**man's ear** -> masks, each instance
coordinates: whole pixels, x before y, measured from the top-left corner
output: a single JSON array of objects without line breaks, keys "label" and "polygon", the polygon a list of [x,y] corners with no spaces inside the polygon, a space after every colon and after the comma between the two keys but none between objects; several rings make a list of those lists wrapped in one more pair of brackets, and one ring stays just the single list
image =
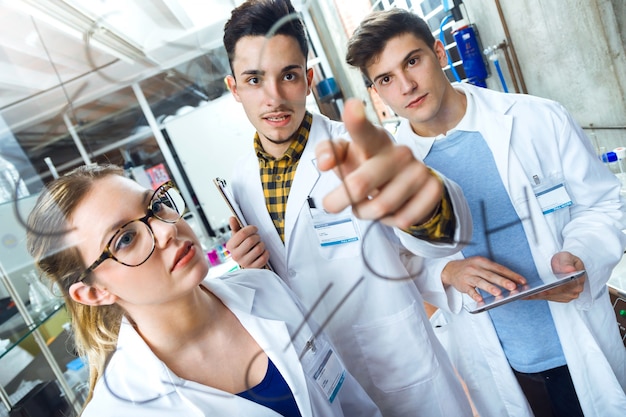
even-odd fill
[{"label": "man's ear", "polygon": [[237,86],[235,78],[231,75],[227,75],[224,79],[225,82],[227,87],[235,99],[236,101],[241,102],[237,90]]},{"label": "man's ear", "polygon": [[91,306],[106,305],[110,305],[115,303],[118,297],[116,296],[105,289],[87,285],[83,282],[78,282],[73,284],[72,284],[69,290],[69,294],[72,299],[78,303]]},{"label": "man's ear", "polygon": [[437,38],[433,47],[434,51],[434,52],[438,60],[441,67],[442,68],[443,68],[448,65],[448,61],[446,52],[445,47],[442,42],[438,39]]}]

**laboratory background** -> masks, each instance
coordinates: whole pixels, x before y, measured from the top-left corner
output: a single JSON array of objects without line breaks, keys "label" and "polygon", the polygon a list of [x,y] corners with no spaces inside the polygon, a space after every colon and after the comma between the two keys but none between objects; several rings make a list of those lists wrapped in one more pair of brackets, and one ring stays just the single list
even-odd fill
[{"label": "laboratory background", "polygon": [[[46,182],[82,164],[113,163],[124,167],[127,177],[154,189],[169,179],[180,189],[189,206],[185,218],[201,238],[215,276],[239,268],[225,249],[230,212],[212,181],[218,176],[228,182],[236,159],[255,134],[242,109],[227,90],[224,78],[230,71],[222,40],[223,25],[240,0],[0,0],[0,269],[0,416],[68,416],[77,414],[87,389],[87,370],[81,358],[72,354],[68,317],[61,299],[39,279],[25,245],[25,219]],[[626,184],[626,2],[622,0],[376,0],[293,0],[307,27],[310,41],[308,64],[316,73],[306,107],[340,121],[345,99],[355,97],[365,100],[369,118],[394,133],[399,120],[368,87],[358,71],[345,65],[346,41],[368,12],[395,7],[408,9],[426,19],[434,35],[445,44],[449,58],[445,73],[452,82],[467,82],[498,91],[536,95],[561,102],[589,136],[601,161]],[[616,324],[626,337],[626,260],[617,265],[609,282]]]}]

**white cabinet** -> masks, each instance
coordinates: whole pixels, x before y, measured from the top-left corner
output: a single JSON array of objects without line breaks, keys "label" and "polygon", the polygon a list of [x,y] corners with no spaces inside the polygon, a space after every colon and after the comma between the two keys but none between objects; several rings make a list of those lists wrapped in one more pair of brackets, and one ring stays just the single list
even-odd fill
[{"label": "white cabinet", "polygon": [[227,93],[195,109],[164,123],[164,128],[178,158],[205,215],[214,230],[222,226],[222,222],[230,217],[230,212],[213,183],[214,177],[220,177],[229,181],[237,160],[251,148],[255,130],[247,118],[241,104],[234,99],[231,94]]}]

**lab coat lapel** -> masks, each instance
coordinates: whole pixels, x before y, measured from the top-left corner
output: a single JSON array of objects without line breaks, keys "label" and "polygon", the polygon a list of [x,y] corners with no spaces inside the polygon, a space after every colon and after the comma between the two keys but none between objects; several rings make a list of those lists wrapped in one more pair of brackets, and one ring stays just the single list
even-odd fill
[{"label": "lab coat lapel", "polygon": [[[152,351],[125,317],[121,324],[117,347],[119,354],[113,355],[106,367],[103,379],[106,388],[114,396],[132,402],[144,402],[150,399],[166,398],[176,391],[175,385],[183,383],[181,379],[169,371],[166,366]],[[133,372],[127,372],[126,369],[133,369]]]},{"label": "lab coat lapel", "polygon": [[[481,132],[485,140],[492,151],[494,160],[502,178],[507,179],[509,174],[510,164],[518,161],[510,161],[510,147],[513,118],[506,114],[511,105],[510,103],[491,101],[488,103],[484,101],[485,98],[480,94],[473,94],[474,103],[477,108],[476,111],[484,118],[490,122],[484,123]],[[504,185],[509,192],[510,190],[510,184],[504,179]]]},{"label": "lab coat lapel", "polygon": [[[491,123],[486,123],[482,133],[492,151],[495,162],[502,179],[503,184],[507,191],[529,239],[535,243],[530,246],[534,259],[542,259],[541,253],[554,253],[558,252],[558,246],[551,233],[537,201],[530,180],[529,168],[524,165],[532,162],[535,158],[527,158],[524,153],[527,149],[515,149],[511,147],[511,139],[513,123],[513,117],[506,113],[515,105],[513,100],[498,100],[495,96],[491,97],[492,92],[479,90],[480,93],[473,95],[479,114],[486,114]],[[549,263],[539,264],[535,263],[540,276],[550,276],[552,272]]]},{"label": "lab coat lapel", "polygon": [[304,204],[307,204],[307,199],[320,176],[320,172],[318,171],[314,160],[315,158],[314,150],[316,143],[314,133],[315,121],[312,126],[307,144],[299,162],[296,172],[289,194],[285,216],[285,247],[289,249],[289,242],[299,216]]},{"label": "lab coat lapel", "polygon": [[237,286],[234,292],[235,284],[228,286],[219,281],[206,280],[205,285],[231,310],[246,329],[274,363],[289,386],[303,417],[312,415],[312,408],[307,388],[307,383],[298,358],[298,353],[292,343],[286,324],[282,321],[267,319],[252,314],[255,292],[254,290],[243,286]]},{"label": "lab coat lapel", "polygon": [[312,408],[308,393],[306,380],[299,361],[297,353],[293,345],[285,323],[280,321],[265,319],[251,315],[240,315],[237,311],[233,311],[243,325],[269,357],[275,365],[289,386],[294,396],[296,402],[303,416],[312,415]]}]

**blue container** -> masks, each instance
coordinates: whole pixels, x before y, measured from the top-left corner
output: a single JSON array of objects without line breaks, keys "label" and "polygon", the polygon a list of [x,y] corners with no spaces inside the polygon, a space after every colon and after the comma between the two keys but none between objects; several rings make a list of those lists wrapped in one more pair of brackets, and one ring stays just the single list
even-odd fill
[{"label": "blue container", "polygon": [[319,98],[322,102],[323,101],[329,100],[337,97],[342,93],[338,87],[334,78],[330,77],[331,78],[324,79],[318,82],[316,86]]},{"label": "blue container", "polygon": [[476,34],[474,30],[471,26],[465,26],[452,33],[456,43],[462,60],[462,64],[469,82],[477,86],[486,87],[485,81],[488,76],[487,70],[483,59],[482,52],[479,46]]}]

